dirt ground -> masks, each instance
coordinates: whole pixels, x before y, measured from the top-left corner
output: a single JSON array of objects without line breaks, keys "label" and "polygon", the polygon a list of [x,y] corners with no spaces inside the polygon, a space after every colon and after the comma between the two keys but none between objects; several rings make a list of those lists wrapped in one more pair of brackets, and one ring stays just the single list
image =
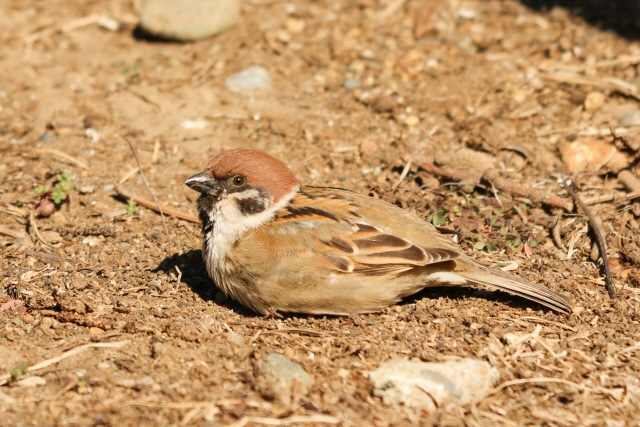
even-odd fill
[{"label": "dirt ground", "polygon": [[[138,0],[96,0],[88,2],[6,0],[0,3],[0,203],[1,249],[0,375],[14,374],[0,390],[0,426],[109,425],[312,425],[379,426],[402,425],[485,426],[639,426],[640,420],[640,280],[636,268],[640,258],[639,206],[630,202],[614,165],[577,174],[578,193],[602,221],[618,300],[609,299],[584,212],[545,205],[533,197],[500,191],[487,183],[432,174],[418,167],[421,159],[461,171],[482,162],[493,165],[503,179],[571,200],[554,175],[569,169],[560,153],[572,142],[592,139],[616,147],[626,167],[638,176],[639,128],[616,125],[623,115],[638,109],[640,47],[627,29],[548,3],[537,8],[512,0],[375,1],[246,1],[240,26],[214,38],[188,45],[136,38]],[[303,183],[344,187],[395,203],[445,227],[464,232],[460,244],[467,253],[491,266],[519,267],[511,272],[559,291],[571,299],[575,312],[563,316],[503,293],[472,289],[428,289],[381,313],[343,317],[304,316],[260,317],[225,298],[207,277],[201,258],[199,225],[172,217],[166,220],[172,244],[169,249],[161,217],[147,208],[129,205],[113,191],[115,184],[150,199],[124,137],[133,142],[150,186],[162,205],[194,215],[196,194],[182,183],[221,150],[234,147],[257,148],[286,161]],[[430,415],[411,408],[387,406],[373,394],[366,374],[395,356],[433,362],[461,356],[486,360],[502,375],[492,393],[477,405],[443,408]],[[315,379],[310,391],[286,404],[259,393],[256,362],[274,351],[298,363]],[[63,169],[69,173],[68,202],[49,217],[35,217],[36,187]],[[246,95],[229,92],[223,85],[226,78],[252,65],[264,65],[274,81],[271,89]],[[107,30],[91,14],[116,20],[120,27]],[[605,13],[610,2],[592,2]],[[12,304],[17,290],[22,303]]]}]

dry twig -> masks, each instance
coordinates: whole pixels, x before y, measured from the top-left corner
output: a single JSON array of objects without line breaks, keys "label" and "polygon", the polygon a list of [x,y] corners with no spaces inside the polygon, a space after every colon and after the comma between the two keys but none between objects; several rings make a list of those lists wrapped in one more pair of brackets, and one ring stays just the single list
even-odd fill
[{"label": "dry twig", "polygon": [[154,202],[136,195],[118,184],[114,185],[114,190],[119,195],[126,199],[135,201],[139,205],[153,210],[159,213],[159,206],[164,214],[195,223],[200,223],[200,220],[196,217],[168,207],[160,205],[156,205]]},{"label": "dry twig", "polygon": [[611,299],[617,298],[611,276],[609,263],[606,251],[605,241],[596,219],[594,216],[572,187],[572,183],[562,177],[562,185],[580,208],[581,208],[588,218],[589,223],[594,233],[595,240],[599,250],[600,256],[602,260],[605,274],[605,280],[606,288]]},{"label": "dry twig", "polygon": [[432,163],[419,158],[418,156],[403,153],[402,157],[404,161],[415,160],[419,167],[430,173],[447,178],[461,181],[478,183],[484,180],[498,189],[515,195],[529,198],[535,203],[543,203],[550,206],[561,208],[570,212],[573,208],[573,203],[569,200],[553,195],[549,194],[543,190],[531,188],[524,185],[511,182],[499,177],[497,171],[490,169],[481,174],[474,171],[465,171],[448,168],[439,167]]},{"label": "dry twig", "polygon": [[616,78],[610,77],[592,77],[580,75],[573,73],[568,73],[555,73],[551,74],[543,73],[539,73],[538,77],[544,80],[580,86],[589,86],[602,89],[614,91],[635,99],[640,101],[640,96],[635,86]]},{"label": "dry twig", "polygon": [[59,157],[64,158],[72,164],[83,169],[88,170],[89,168],[85,162],[59,150],[48,148],[36,148],[31,151],[38,152],[52,154]]},{"label": "dry twig", "polygon": [[129,146],[139,168],[141,176],[146,187],[153,199],[161,216],[167,238],[168,244],[168,251],[169,255],[173,255],[171,239],[164,214],[161,206],[149,186],[141,166],[140,162],[133,146],[129,139],[125,137],[125,140]]},{"label": "dry twig", "polygon": [[[29,367],[27,372],[31,372],[36,371],[57,363],[65,359],[75,355],[89,348],[119,348],[128,343],[128,339],[123,341],[101,343],[103,342],[95,343],[88,343],[67,351],[56,357],[51,358]],[[0,375],[0,385],[6,384],[11,378],[11,374],[7,374],[3,375]]]},{"label": "dry twig", "polygon": [[313,415],[305,415],[293,416],[286,418],[272,418],[248,416],[241,418],[237,423],[230,425],[234,427],[243,427],[251,423],[261,424],[271,426],[296,425],[304,423],[312,423],[335,424],[339,423],[341,421],[339,418],[327,415],[319,414],[315,414]]}]

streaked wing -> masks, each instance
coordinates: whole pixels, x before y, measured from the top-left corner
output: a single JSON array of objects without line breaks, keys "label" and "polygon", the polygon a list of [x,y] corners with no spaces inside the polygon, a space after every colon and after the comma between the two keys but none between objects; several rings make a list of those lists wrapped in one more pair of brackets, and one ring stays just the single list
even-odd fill
[{"label": "streaked wing", "polygon": [[[459,257],[457,251],[449,248],[433,248],[416,245],[407,238],[388,233],[373,225],[366,223],[359,212],[359,207],[355,201],[340,197],[340,193],[332,192],[322,194],[318,188],[314,193],[301,192],[289,207],[279,215],[275,222],[278,225],[313,224],[316,239],[313,250],[327,260],[334,269],[343,273],[362,272],[369,274],[384,274],[399,273],[415,267],[448,261]],[[327,232],[323,233],[323,227]]]}]

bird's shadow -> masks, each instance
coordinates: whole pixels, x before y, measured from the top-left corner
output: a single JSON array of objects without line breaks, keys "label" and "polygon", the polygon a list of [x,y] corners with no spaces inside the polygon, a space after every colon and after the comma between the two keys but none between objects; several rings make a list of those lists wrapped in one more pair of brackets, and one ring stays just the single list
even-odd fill
[{"label": "bird's shadow", "polygon": [[[166,273],[175,272],[177,266],[182,274],[180,281],[185,284],[204,301],[212,301],[217,305],[228,308],[245,317],[263,317],[262,314],[255,313],[229,298],[220,299],[217,295],[220,291],[209,277],[202,260],[202,250],[192,250],[182,254],[176,254],[163,260],[156,268],[154,272],[162,271]],[[433,300],[444,297],[452,301],[462,301],[475,298],[481,298],[496,303],[501,303],[513,308],[522,309],[531,308],[535,310],[540,309],[545,311],[550,310],[536,303],[501,292],[476,289],[472,287],[430,287],[403,299],[398,305],[414,304],[418,301],[425,298]],[[278,313],[284,317],[295,316],[295,313]]]},{"label": "bird's shadow", "polygon": [[232,310],[245,317],[259,317],[261,316],[228,298],[221,300],[215,296],[220,292],[215,284],[209,277],[202,259],[202,251],[198,249],[179,254],[175,254],[162,260],[158,266],[152,271],[157,272],[162,271],[166,273],[175,272],[177,266],[181,273],[180,283],[186,285],[204,301],[212,301],[216,304]]}]

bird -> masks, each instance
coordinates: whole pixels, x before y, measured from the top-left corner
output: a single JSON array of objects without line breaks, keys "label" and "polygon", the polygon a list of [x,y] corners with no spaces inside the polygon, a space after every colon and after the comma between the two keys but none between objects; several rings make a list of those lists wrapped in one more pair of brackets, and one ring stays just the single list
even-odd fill
[{"label": "bird", "polygon": [[569,313],[572,307],[565,297],[545,287],[505,273],[488,269],[464,254],[451,239],[420,217],[385,201],[341,188],[301,185],[285,163],[261,151],[245,149],[229,149],[208,160],[203,171],[186,179],[185,184],[199,193],[197,208],[203,236],[202,255],[209,277],[224,294],[253,311],[265,315],[281,312],[324,315],[344,315],[378,312],[425,288],[436,286],[470,286],[502,291],[533,301],[560,313]]}]

